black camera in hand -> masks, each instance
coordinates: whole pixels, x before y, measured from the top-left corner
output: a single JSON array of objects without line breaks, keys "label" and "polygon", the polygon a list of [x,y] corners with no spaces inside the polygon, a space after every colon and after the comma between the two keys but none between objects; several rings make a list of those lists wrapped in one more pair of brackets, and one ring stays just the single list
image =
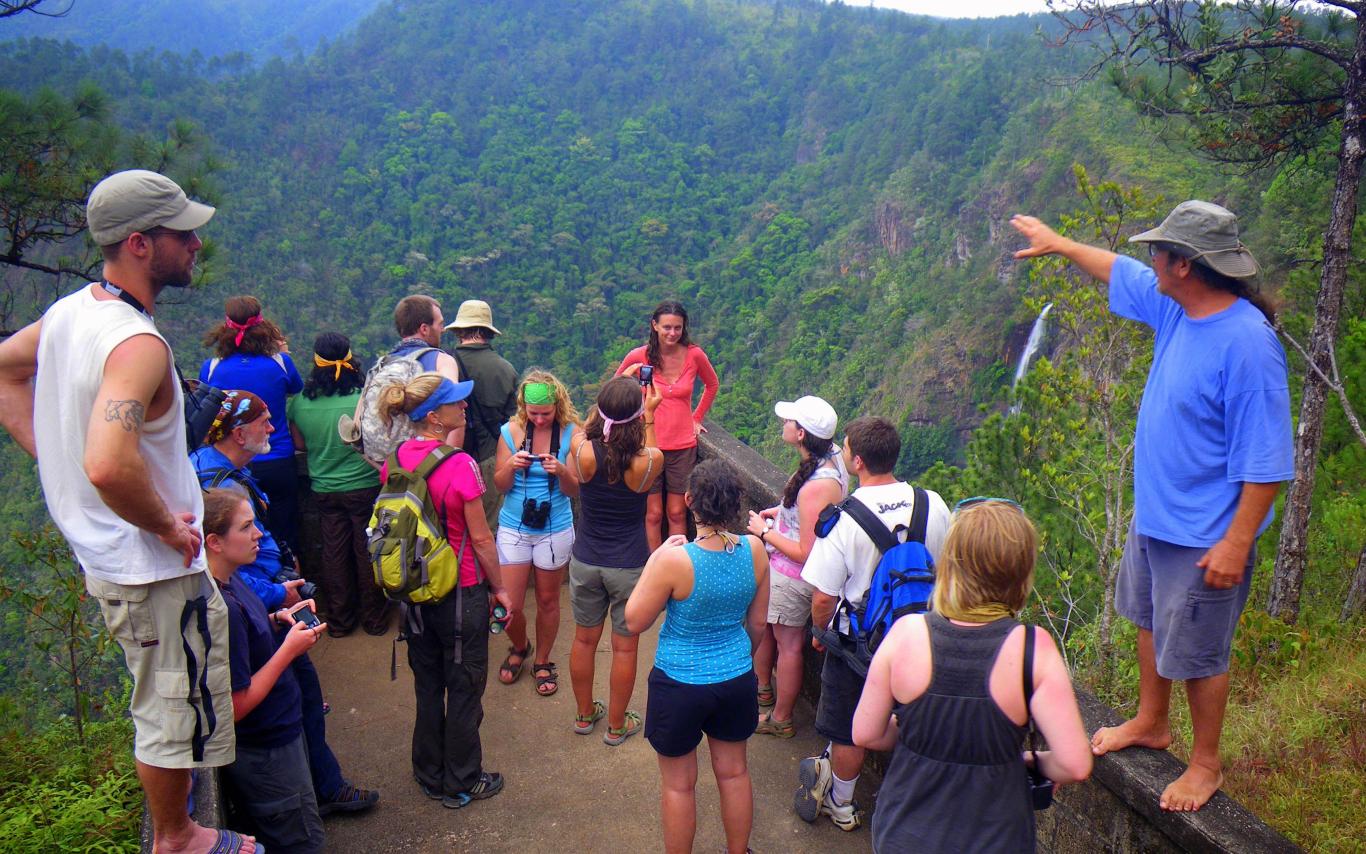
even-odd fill
[{"label": "black camera in hand", "polygon": [[526,498],[523,503],[521,522],[523,527],[539,530],[548,527],[551,510],[551,504],[550,500],[538,501],[533,498]]},{"label": "black camera in hand", "polygon": [[292,616],[297,623],[301,623],[310,629],[315,628],[320,625],[321,621],[313,611],[307,607],[303,607],[293,612]]},{"label": "black camera in hand", "polygon": [[1053,802],[1055,783],[1046,777],[1035,767],[1027,767],[1030,790],[1031,800],[1034,811],[1049,809]]},{"label": "black camera in hand", "polygon": [[[315,599],[317,595],[318,589],[316,584],[306,580],[297,589],[300,599]],[[282,583],[297,580],[303,578],[300,574],[292,569],[282,569],[274,578],[275,583]]]}]

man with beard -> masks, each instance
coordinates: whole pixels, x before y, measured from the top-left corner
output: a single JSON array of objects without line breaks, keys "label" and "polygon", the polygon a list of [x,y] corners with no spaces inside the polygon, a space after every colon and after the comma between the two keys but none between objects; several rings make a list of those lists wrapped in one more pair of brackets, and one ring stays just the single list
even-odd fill
[{"label": "man with beard", "polygon": [[234,760],[234,736],[228,655],[228,614],[201,553],[202,492],[185,453],[184,403],[170,347],[153,322],[156,299],[164,289],[189,286],[200,241],[196,233],[215,214],[212,207],[190,201],[176,183],[155,172],[132,170],[109,175],[90,192],[86,222],[104,258],[103,278],[54,303],[40,319],[0,344],[0,424],[36,459],[48,509],[85,573],[87,590],[100,606],[109,631],[122,647],[134,683],[130,708],[135,727],[135,754],[159,852],[256,851],[252,838],[197,825],[186,812],[191,768],[224,766]]},{"label": "man with beard", "polygon": [[[273,427],[269,409],[261,398],[248,391],[228,390],[205,439],[205,445],[190,453],[190,460],[204,490],[221,487],[244,493],[252,502],[256,526],[261,533],[255,560],[236,569],[237,577],[260,598],[268,614],[287,609],[310,597],[299,592],[305,580],[281,571],[292,569],[292,562],[265,525],[269,500],[248,469],[253,458],[269,450]],[[322,687],[315,667],[305,651],[288,664],[299,686],[302,706],[302,722],[312,780],[320,814],[363,811],[377,804],[379,793],[353,785],[344,776],[336,756],[327,744]]]}]

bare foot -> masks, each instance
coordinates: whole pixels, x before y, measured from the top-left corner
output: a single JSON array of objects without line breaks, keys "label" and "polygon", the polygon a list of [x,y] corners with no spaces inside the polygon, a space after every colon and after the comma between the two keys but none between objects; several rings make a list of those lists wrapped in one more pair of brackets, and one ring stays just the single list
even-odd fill
[{"label": "bare foot", "polygon": [[1136,719],[1131,719],[1118,726],[1099,728],[1092,738],[1091,745],[1093,754],[1098,756],[1113,751],[1121,750],[1133,746],[1141,746],[1162,750],[1167,748],[1171,742],[1170,729],[1165,724],[1158,726],[1145,725]]},{"label": "bare foot", "polygon": [[1162,798],[1159,802],[1164,810],[1172,812],[1194,812],[1202,807],[1224,783],[1224,772],[1217,768],[1207,768],[1202,765],[1187,765],[1184,773],[1162,792]]},{"label": "bare foot", "polygon": [[[191,832],[182,838],[158,838],[153,846],[155,854],[197,854],[214,849],[219,839],[219,829],[206,827],[190,822]],[[253,836],[240,835],[241,844],[237,854],[254,854],[257,847]]]}]

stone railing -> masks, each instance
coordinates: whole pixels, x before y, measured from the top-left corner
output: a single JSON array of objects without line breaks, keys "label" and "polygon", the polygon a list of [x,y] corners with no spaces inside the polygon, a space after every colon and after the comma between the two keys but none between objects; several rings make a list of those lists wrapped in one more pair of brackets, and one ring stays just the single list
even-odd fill
[{"label": "stone railing", "polygon": [[[1053,808],[1037,813],[1039,850],[1083,854],[1145,852],[1287,852],[1300,850],[1241,805],[1221,793],[1197,813],[1168,813],[1157,806],[1162,789],[1180,774],[1183,764],[1168,752],[1137,748],[1097,758],[1092,777],[1083,783],[1059,788]],[[741,474],[745,506],[754,509],[775,505],[788,477],[766,459],[710,421],[707,433],[701,434],[700,458],[727,458]],[[1086,692],[1077,691],[1086,731],[1120,722],[1119,715]],[[803,693],[814,705],[820,697],[820,657],[808,645]],[[866,771],[880,776],[889,754],[869,753]]]}]

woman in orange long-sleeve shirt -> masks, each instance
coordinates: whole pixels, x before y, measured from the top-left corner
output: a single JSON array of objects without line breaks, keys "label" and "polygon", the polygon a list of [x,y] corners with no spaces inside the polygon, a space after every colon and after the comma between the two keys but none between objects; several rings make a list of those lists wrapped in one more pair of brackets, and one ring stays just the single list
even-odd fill
[{"label": "woman in orange long-sleeve shirt", "polygon": [[[648,498],[646,520],[648,544],[652,551],[663,541],[661,524],[667,511],[669,535],[686,533],[686,506],[684,500],[689,475],[696,461],[697,435],[705,430],[702,423],[719,389],[718,378],[705,352],[689,340],[686,311],[678,301],[666,300],[657,306],[651,316],[649,343],[629,352],[615,373],[639,377],[643,367],[651,367],[651,381],[663,398],[656,412],[655,436],[665,458],[664,474],[655,483]],[[697,380],[702,381],[703,391],[696,408],[691,405]]]}]

